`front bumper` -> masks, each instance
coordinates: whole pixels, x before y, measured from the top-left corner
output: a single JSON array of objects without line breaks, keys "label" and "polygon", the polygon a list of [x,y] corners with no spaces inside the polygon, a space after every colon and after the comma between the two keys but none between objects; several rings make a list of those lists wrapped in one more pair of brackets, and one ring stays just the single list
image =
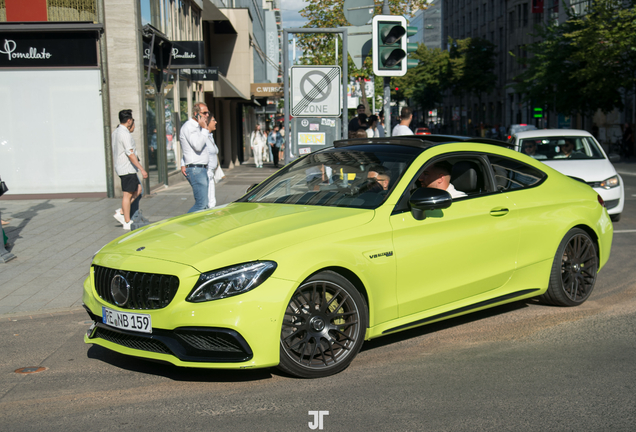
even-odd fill
[{"label": "front bumper", "polygon": [[618,175],[620,184],[616,187],[610,189],[606,189],[599,187],[593,187],[594,190],[601,196],[605,203],[607,210],[610,215],[620,214],[623,212],[624,204],[624,186],[623,179]]},{"label": "front bumper", "polygon": [[[279,363],[281,325],[288,299],[295,286],[293,282],[272,277],[252,291],[225,299],[200,303],[192,303],[184,301],[198,278],[198,273],[190,267],[174,263],[160,262],[158,268],[179,277],[180,285],[177,293],[168,306],[160,309],[145,310],[120,308],[100,298],[95,289],[93,267],[84,284],[83,301],[86,309],[95,323],[83,338],[86,343],[96,344],[126,355],[168,362],[178,366],[227,369],[274,367]],[[102,306],[115,310],[150,314],[152,322],[152,333],[148,334],[115,328],[102,322]],[[149,263],[136,267],[143,271],[148,271]]]}]

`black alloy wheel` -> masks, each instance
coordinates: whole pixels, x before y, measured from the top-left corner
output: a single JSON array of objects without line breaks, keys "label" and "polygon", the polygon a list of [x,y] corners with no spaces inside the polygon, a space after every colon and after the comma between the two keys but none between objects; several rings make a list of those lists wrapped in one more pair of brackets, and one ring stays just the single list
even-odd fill
[{"label": "black alloy wheel", "polygon": [[577,227],[568,232],[562,241],[558,249],[553,263],[548,291],[539,298],[548,303],[561,306],[576,306],[585,302],[590,295],[594,287],[599,266],[597,248],[595,243],[587,232]]},{"label": "black alloy wheel", "polygon": [[280,346],[280,369],[294,376],[305,378],[315,378],[327,376],[340,372],[349,365],[360,349],[363,343],[368,321],[368,313],[365,300],[355,287],[345,278],[332,271],[323,271],[313,276],[303,283],[293,294],[285,312],[281,333]]}]

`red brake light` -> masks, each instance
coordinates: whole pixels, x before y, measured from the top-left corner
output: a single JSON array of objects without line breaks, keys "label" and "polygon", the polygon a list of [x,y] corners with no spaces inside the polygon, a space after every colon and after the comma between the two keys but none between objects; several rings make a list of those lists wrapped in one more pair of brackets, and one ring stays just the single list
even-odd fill
[{"label": "red brake light", "polygon": [[510,134],[508,137],[508,140],[512,139],[511,138]]},{"label": "red brake light", "polygon": [[605,207],[605,203],[601,196],[599,195],[597,195],[597,197],[598,201],[601,206]]}]

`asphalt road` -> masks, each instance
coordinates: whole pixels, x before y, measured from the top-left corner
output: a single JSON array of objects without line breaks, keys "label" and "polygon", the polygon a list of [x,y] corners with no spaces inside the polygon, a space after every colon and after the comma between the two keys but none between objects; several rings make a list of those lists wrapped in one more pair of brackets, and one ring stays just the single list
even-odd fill
[{"label": "asphalt road", "polygon": [[[616,224],[611,260],[599,275],[594,293],[585,304],[577,308],[557,308],[529,302],[519,302],[368,342],[349,368],[336,376],[315,380],[297,380],[271,369],[235,372],[185,369],[143,361],[84,344],[81,337],[90,324],[84,312],[41,315],[0,322],[0,431],[112,431],[123,430],[256,431],[311,430],[309,411],[329,411],[323,417],[323,431],[540,431],[632,431],[636,429],[636,263],[636,176],[623,176],[627,185],[627,205],[622,220]],[[48,368],[40,373],[18,374],[13,370],[29,366]]]}]

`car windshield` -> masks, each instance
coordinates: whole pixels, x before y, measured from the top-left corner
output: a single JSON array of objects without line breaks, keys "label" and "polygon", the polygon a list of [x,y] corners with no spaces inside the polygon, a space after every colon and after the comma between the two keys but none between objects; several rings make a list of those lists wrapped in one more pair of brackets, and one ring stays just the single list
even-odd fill
[{"label": "car windshield", "polygon": [[310,154],[289,165],[264,182],[260,184],[239,200],[243,202],[274,203],[374,209],[384,202],[414,159],[422,152],[421,148],[393,145],[358,145],[344,148],[332,148]]},{"label": "car windshield", "polygon": [[580,159],[604,159],[604,156],[597,143],[592,137],[582,136],[558,136],[554,137],[544,137],[521,139],[519,141],[519,151],[539,160]]}]

